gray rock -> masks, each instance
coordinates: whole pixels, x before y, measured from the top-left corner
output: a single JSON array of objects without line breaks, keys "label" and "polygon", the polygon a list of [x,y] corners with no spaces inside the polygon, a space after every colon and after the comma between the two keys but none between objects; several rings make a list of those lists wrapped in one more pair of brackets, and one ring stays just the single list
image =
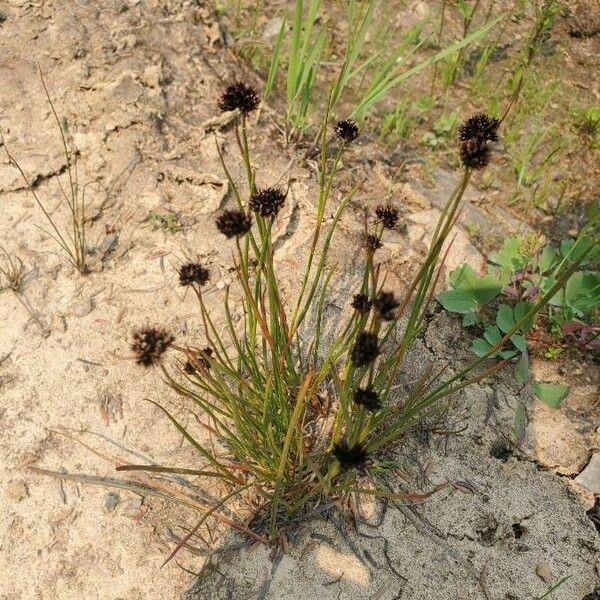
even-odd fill
[{"label": "gray rock", "polygon": [[600,494],[600,453],[594,453],[592,457],[587,465],[575,479],[575,481],[586,488],[594,494]]}]

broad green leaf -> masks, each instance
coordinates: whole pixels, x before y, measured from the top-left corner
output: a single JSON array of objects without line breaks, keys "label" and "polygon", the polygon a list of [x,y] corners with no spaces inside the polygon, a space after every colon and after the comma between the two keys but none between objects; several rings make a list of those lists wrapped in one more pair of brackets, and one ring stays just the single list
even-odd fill
[{"label": "broad green leaf", "polygon": [[510,269],[513,272],[524,265],[524,259],[521,254],[520,249],[521,243],[518,238],[510,238],[505,241],[501,250],[490,255],[490,261],[494,264]]},{"label": "broad green leaf", "polygon": [[537,397],[552,408],[557,408],[564,399],[568,396],[570,389],[568,385],[547,383],[541,382],[536,382],[534,385],[534,391]]},{"label": "broad green leaf", "polygon": [[[530,311],[533,306],[530,302],[518,302],[514,307],[513,311],[515,323],[519,321]],[[533,327],[535,320],[535,316],[530,316],[520,327],[520,332],[525,333]]]},{"label": "broad green leaf", "polygon": [[476,338],[473,342],[472,349],[477,356],[482,357],[486,355],[492,347],[492,345],[488,343],[485,339],[481,338]]},{"label": "broad green leaf", "polygon": [[572,306],[575,301],[580,297],[583,292],[583,272],[577,272],[570,276],[565,286],[565,302]]},{"label": "broad green leaf", "polygon": [[528,354],[525,352],[523,352],[515,368],[515,378],[518,384],[522,385],[528,380],[529,376],[529,365]]},{"label": "broad green leaf", "polygon": [[465,263],[454,270],[449,274],[449,279],[453,287],[459,289],[471,288],[475,286],[478,278],[478,276],[474,269],[468,264]]},{"label": "broad green leaf", "polygon": [[558,256],[557,252],[552,246],[548,245],[544,247],[544,248],[539,258],[538,271],[539,269],[540,274],[544,274],[552,268]]},{"label": "broad green leaf", "polygon": [[478,323],[478,319],[477,315],[473,312],[469,312],[464,314],[462,321],[462,326],[466,327],[472,326]]},{"label": "broad green leaf", "polygon": [[575,243],[573,239],[562,240],[560,247],[560,252],[563,257],[567,256],[571,250],[574,244]]},{"label": "broad green leaf", "polygon": [[484,331],[484,338],[493,346],[497,344],[501,340],[502,336],[500,331],[498,327],[494,325],[486,327]]},{"label": "broad green leaf", "polygon": [[511,342],[513,343],[516,348],[522,352],[525,352],[527,349],[527,342],[525,338],[521,335],[517,334],[514,334],[511,338]]},{"label": "broad green leaf", "polygon": [[455,289],[453,290],[447,290],[438,294],[437,298],[444,308],[449,311],[463,314],[471,312],[477,309],[478,305],[476,301],[473,297],[461,290]]},{"label": "broad green leaf", "polygon": [[514,350],[502,350],[498,353],[501,358],[506,359],[515,358],[513,357],[517,356],[518,352]]},{"label": "broad green leaf", "polygon": [[515,324],[515,318],[513,310],[509,305],[503,304],[499,306],[498,311],[496,317],[496,324],[501,331],[505,333],[509,331]]},{"label": "broad green leaf", "polygon": [[489,274],[477,280],[472,288],[467,290],[475,297],[480,305],[485,305],[501,293],[503,286],[499,279],[493,275]]}]

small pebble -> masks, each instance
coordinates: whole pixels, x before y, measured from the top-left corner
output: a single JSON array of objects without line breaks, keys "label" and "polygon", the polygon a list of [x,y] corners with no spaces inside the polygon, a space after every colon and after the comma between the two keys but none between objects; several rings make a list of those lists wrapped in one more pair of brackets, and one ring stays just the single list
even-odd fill
[{"label": "small pebble", "polygon": [[105,497],[103,507],[106,512],[112,512],[117,506],[120,501],[120,495],[115,492],[108,492]]},{"label": "small pebble", "polygon": [[536,573],[544,582],[549,583],[552,579],[552,574],[547,564],[543,563],[536,564],[535,571]]},{"label": "small pebble", "polygon": [[29,496],[29,493],[26,485],[21,482],[13,481],[8,485],[7,492],[9,499],[16,503],[20,502]]}]

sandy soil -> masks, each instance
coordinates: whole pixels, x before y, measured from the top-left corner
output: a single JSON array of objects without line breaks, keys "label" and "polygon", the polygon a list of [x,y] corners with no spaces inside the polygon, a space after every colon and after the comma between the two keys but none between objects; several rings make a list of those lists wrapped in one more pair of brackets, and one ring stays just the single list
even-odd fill
[{"label": "sandy soil", "polygon": [[[212,270],[207,302],[218,311],[223,287],[232,281],[230,253],[211,224],[229,189],[217,162],[214,132],[229,157],[234,149],[232,135],[213,123],[218,86],[242,69],[222,46],[218,24],[202,3],[171,0],[85,2],[9,0],[0,4],[7,17],[0,27],[1,62],[0,125],[8,144],[59,223],[67,223],[57,180],[65,181],[65,160],[35,64],[41,66],[58,111],[67,124],[69,143],[79,152],[78,175],[87,190],[92,273],[84,278],[64,262],[51,238],[38,228],[47,226],[15,169],[0,156],[0,240],[26,263],[27,273],[22,294],[0,293],[0,460],[0,596],[2,600],[91,598],[117,600],[180,598],[192,583],[188,598],[482,598],[512,600],[539,596],[565,576],[571,576],[553,595],[558,600],[580,600],[598,584],[598,536],[585,512],[593,504],[591,493],[571,481],[588,463],[590,450],[599,445],[593,429],[574,442],[578,454],[565,472],[561,454],[539,467],[537,446],[557,430],[531,427],[526,445],[517,451],[507,443],[515,400],[513,389],[502,379],[464,394],[450,423],[432,424],[396,450],[407,476],[390,482],[397,489],[424,488],[450,479],[462,483],[421,506],[388,506],[385,513],[370,514],[355,532],[335,512],[300,529],[288,553],[270,557],[268,549],[254,546],[211,559],[220,566],[195,583],[193,575],[205,565],[207,549],[198,541],[198,552],[183,552],[163,569],[159,567],[195,516],[175,505],[123,489],[65,481],[31,472],[30,467],[115,479],[115,463],[149,461],[189,464],[193,457],[171,426],[145,398],[162,401],[183,420],[193,418],[155,373],[135,367],[128,350],[131,330],[146,321],[167,326],[181,339],[196,338],[201,328],[193,298],[177,286],[175,268],[185,257],[202,259]],[[251,127],[261,182],[291,177],[291,196],[276,233],[286,284],[291,291],[311,222],[315,185],[311,167],[290,166],[294,150],[283,150],[268,108]],[[382,256],[398,287],[414,267],[436,213],[436,192],[414,183],[394,183],[394,194],[403,201],[409,228],[408,237],[390,236]],[[435,314],[432,327],[412,357],[405,376],[407,383],[426,361],[444,359],[449,345],[464,360],[468,344],[455,321]],[[375,200],[370,193],[395,167],[365,159],[378,151],[366,143],[349,156],[345,177],[362,182],[356,208]],[[350,213],[342,226],[339,259],[350,263],[361,223]],[[462,231],[449,265],[483,260]],[[595,422],[598,406],[590,407],[597,381],[589,379],[582,405],[582,423]],[[174,231],[155,227],[151,212],[176,215]],[[217,547],[241,541],[226,532]],[[353,279],[351,271],[339,280],[340,291]],[[457,435],[442,435],[439,431],[462,431]]]}]

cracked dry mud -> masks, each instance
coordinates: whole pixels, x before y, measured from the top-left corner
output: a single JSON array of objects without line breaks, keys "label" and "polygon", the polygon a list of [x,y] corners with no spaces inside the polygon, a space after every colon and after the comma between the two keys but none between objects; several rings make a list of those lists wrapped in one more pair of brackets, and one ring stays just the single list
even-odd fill
[{"label": "cracked dry mud", "polygon": [[[508,445],[515,399],[514,391],[504,377],[466,391],[446,420],[413,433],[394,451],[406,477],[389,481],[395,489],[415,490],[450,480],[457,484],[419,505],[390,505],[368,511],[354,531],[335,511],[300,527],[285,554],[270,557],[270,550],[256,545],[215,555],[217,567],[196,583],[190,572],[199,572],[207,558],[187,551],[160,570],[177,537],[198,518],[174,505],[128,491],[53,479],[28,470],[29,466],[113,478],[115,464],[144,457],[173,464],[191,462],[194,456],[146,398],[161,399],[182,419],[190,417],[183,403],[160,383],[157,374],[140,371],[127,355],[131,329],[149,320],[170,328],[181,340],[197,336],[201,328],[193,298],[176,286],[175,267],[185,256],[205,260],[213,275],[206,299],[218,313],[223,287],[232,281],[230,252],[211,224],[217,211],[227,200],[227,184],[217,161],[214,134],[232,163],[235,146],[225,120],[215,118],[214,101],[219,85],[242,69],[223,46],[217,21],[203,3],[168,0],[85,2],[9,0],[0,4],[7,18],[0,26],[1,63],[0,124],[7,143],[58,220],[65,218],[56,179],[67,167],[36,69],[39,61],[58,111],[68,125],[68,141],[78,152],[79,180],[87,184],[93,273],[82,278],[57,255],[53,241],[37,227],[45,223],[15,170],[0,157],[0,240],[25,261],[27,272],[22,297],[6,291],[0,295],[0,457],[0,596],[1,600],[95,598],[103,600],[147,600],[171,598],[332,598],[426,599],[441,598],[519,600],[537,597],[563,578],[570,577],[553,594],[557,600],[581,600],[598,585],[598,535],[586,513],[594,502],[573,480],[580,455],[561,470],[555,455],[541,469],[537,445],[557,430],[531,427],[522,449]],[[250,127],[260,182],[291,181],[289,201],[277,227],[278,246],[284,290],[292,296],[314,212],[315,172],[291,163],[295,150],[283,148],[267,107]],[[404,183],[396,191],[409,225],[408,236],[390,235],[381,256],[391,272],[389,283],[399,290],[423,252],[429,225],[438,213],[425,188]],[[354,209],[345,218],[335,246],[340,269],[331,315],[343,312],[346,291],[357,282],[353,253],[361,230],[361,206],[378,201],[371,194],[382,174],[361,162],[361,144],[349,154],[343,176],[361,181]],[[436,313],[425,336],[410,355],[399,386],[412,382],[427,360],[445,360],[451,347],[455,362],[468,358],[468,340],[456,321]],[[482,261],[462,231],[450,260]],[[149,213],[176,215],[177,227],[173,232],[153,228]],[[223,530],[217,548],[239,545],[240,540]],[[581,410],[595,410],[584,398]],[[531,400],[535,420],[540,407]],[[595,443],[588,432],[583,445]]]}]

